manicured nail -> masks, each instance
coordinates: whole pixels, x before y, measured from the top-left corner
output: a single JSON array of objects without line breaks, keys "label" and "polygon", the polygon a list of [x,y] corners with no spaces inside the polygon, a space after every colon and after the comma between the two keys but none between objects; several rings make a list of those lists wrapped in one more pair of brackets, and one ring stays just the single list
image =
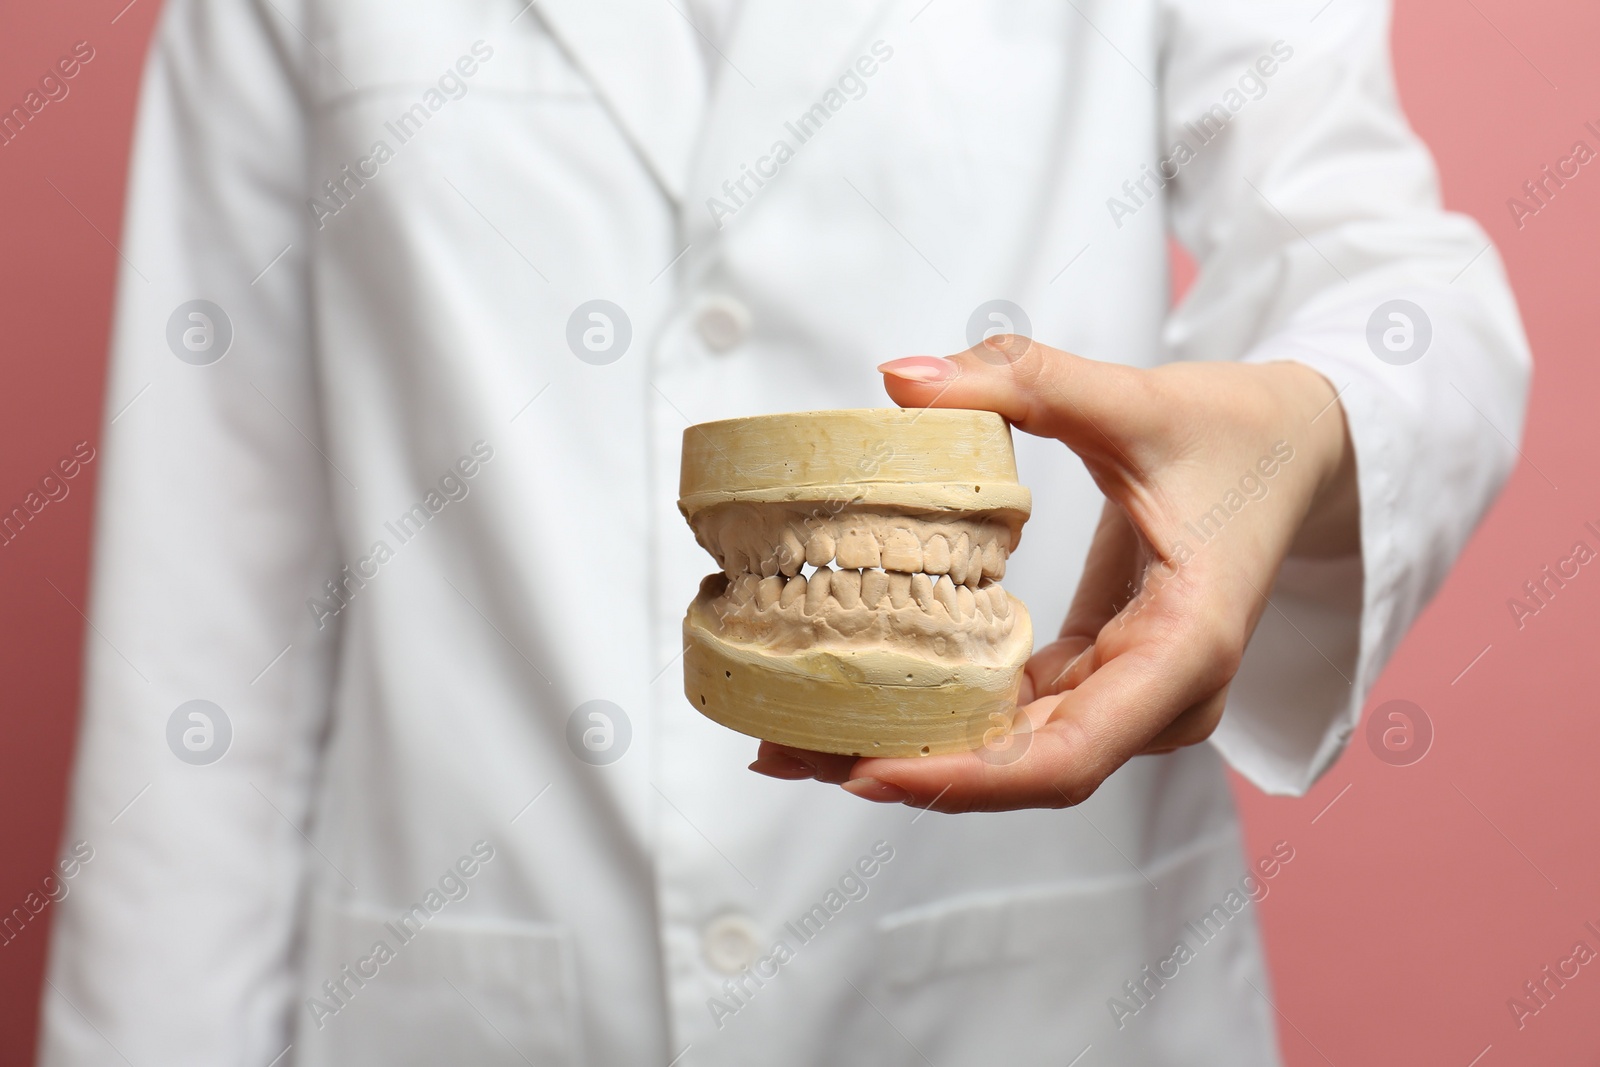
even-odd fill
[{"label": "manicured nail", "polygon": [[911,794],[897,786],[869,777],[848,780],[841,785],[844,789],[861,798],[880,803],[903,803],[911,799]]},{"label": "manicured nail", "polygon": [[928,356],[914,356],[886,362],[877,368],[881,373],[915,383],[929,383],[950,380],[959,375],[959,366],[947,359]]},{"label": "manicured nail", "polygon": [[797,780],[814,778],[818,770],[811,764],[797,758],[780,754],[773,754],[760,757],[749,765],[749,770],[771,777],[784,780]]}]

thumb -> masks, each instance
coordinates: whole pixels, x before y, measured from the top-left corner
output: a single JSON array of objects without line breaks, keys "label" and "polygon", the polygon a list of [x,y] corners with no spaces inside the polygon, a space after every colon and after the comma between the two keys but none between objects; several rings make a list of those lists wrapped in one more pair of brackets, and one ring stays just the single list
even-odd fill
[{"label": "thumb", "polygon": [[1059,439],[1085,458],[1101,457],[1121,467],[1133,464],[1133,447],[1160,432],[1162,422],[1147,371],[1076,356],[1016,335],[996,335],[965,351],[949,357],[913,356],[879,365],[889,396],[902,407],[944,407],[995,411],[1025,433]]}]

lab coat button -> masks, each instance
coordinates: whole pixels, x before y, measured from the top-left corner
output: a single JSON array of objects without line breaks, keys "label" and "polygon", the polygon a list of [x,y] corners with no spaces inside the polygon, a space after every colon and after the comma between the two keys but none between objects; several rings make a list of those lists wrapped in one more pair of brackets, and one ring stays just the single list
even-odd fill
[{"label": "lab coat button", "polygon": [[703,301],[696,318],[696,326],[703,341],[713,352],[725,352],[740,344],[749,332],[750,316],[746,307],[735,299],[725,296],[712,296]]},{"label": "lab coat button", "polygon": [[762,954],[760,931],[749,917],[737,914],[724,914],[712,920],[703,931],[702,949],[707,963],[718,972],[731,975],[737,974],[755,962]]}]

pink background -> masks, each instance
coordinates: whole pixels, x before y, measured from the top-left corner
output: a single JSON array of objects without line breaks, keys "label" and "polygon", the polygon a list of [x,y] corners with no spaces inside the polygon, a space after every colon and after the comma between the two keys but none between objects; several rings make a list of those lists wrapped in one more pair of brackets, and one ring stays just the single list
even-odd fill
[{"label": "pink background", "polygon": [[[1381,763],[1358,732],[1348,753],[1306,799],[1267,799],[1238,784],[1254,855],[1287,838],[1297,857],[1262,905],[1284,1051],[1290,1065],[1506,1065],[1592,1062],[1600,1043],[1600,963],[1586,967],[1519,1030],[1506,1002],[1543,968],[1569,956],[1586,920],[1600,926],[1599,731],[1588,721],[1600,683],[1600,568],[1586,568],[1519,631],[1506,602],[1581,539],[1600,545],[1583,523],[1600,520],[1600,430],[1594,338],[1600,334],[1600,161],[1587,167],[1519,231],[1505,202],[1581,138],[1600,148],[1586,121],[1600,125],[1600,8],[1587,0],[1398,0],[1394,40],[1402,97],[1414,124],[1438,154],[1447,202],[1485,224],[1507,260],[1538,362],[1523,464],[1446,586],[1378,685],[1372,704],[1403,698],[1421,706],[1435,728],[1432,750],[1410,767]],[[70,6],[6,1],[0,9],[0,103],[9,109],[76,41],[89,39],[97,55],[0,157],[0,317],[7,373],[0,399],[0,505],[9,510],[80,439],[98,444],[105,352],[131,117],[139,68],[159,0],[90,0]],[[94,465],[0,553],[0,722],[0,912],[19,904],[55,862],[78,694]],[[24,1064],[31,1057],[47,930],[41,920],[0,950],[0,1064]]]}]

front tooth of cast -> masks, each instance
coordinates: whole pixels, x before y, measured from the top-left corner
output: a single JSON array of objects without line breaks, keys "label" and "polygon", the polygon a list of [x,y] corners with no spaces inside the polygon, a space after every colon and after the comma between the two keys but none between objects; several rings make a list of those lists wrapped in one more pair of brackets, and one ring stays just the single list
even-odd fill
[{"label": "front tooth of cast", "polygon": [[806,545],[806,562],[811,566],[820,568],[833,561],[835,550],[835,540],[825,529],[818,529],[811,534]]},{"label": "front tooth of cast", "polygon": [[953,619],[958,621],[962,618],[956,587],[948,576],[942,576],[934,586],[933,591],[934,597],[945,609]]},{"label": "front tooth of cast", "polygon": [[826,567],[822,567],[813,574],[808,581],[804,601],[804,614],[813,615],[819,610],[829,595],[834,572]]},{"label": "front tooth of cast", "polygon": [[791,577],[798,574],[805,561],[805,549],[792,529],[786,529],[781,538],[776,552],[781,573]]},{"label": "front tooth of cast", "polygon": [[861,601],[861,592],[862,576],[858,570],[844,569],[835,573],[830,584],[831,593],[843,608],[849,609],[857,606]]},{"label": "front tooth of cast", "polygon": [[895,528],[890,531],[885,541],[882,556],[882,565],[886,571],[909,573],[921,572],[923,565],[923,552],[922,547],[916,536],[910,530],[903,528]]},{"label": "front tooth of cast", "polygon": [[977,612],[982,615],[985,620],[992,621],[994,617],[988,589],[979,588],[973,592],[974,604]]},{"label": "front tooth of cast", "polygon": [[771,577],[777,575],[779,570],[778,560],[776,551],[770,548],[762,549],[757,558],[757,569],[762,577]]},{"label": "front tooth of cast", "polygon": [[897,609],[903,608],[909,605],[912,599],[911,588],[912,575],[901,571],[893,570],[886,573],[891,607]]},{"label": "front tooth of cast", "polygon": [[788,580],[784,586],[780,598],[780,606],[786,608],[806,595],[807,579],[802,575],[796,575]]},{"label": "front tooth of cast", "polygon": [[884,572],[876,570],[867,570],[862,573],[861,593],[862,601],[868,608],[875,608],[881,603],[888,591],[889,578]]},{"label": "front tooth of cast", "polygon": [[966,584],[975,590],[983,577],[983,568],[982,551],[978,546],[973,545],[970,552]]},{"label": "front tooth of cast", "polygon": [[992,536],[985,540],[982,551],[982,563],[984,574],[989,577],[998,577],[997,572],[1002,568],[1003,556],[999,543],[998,537]]},{"label": "front tooth of cast", "polygon": [[929,538],[924,550],[923,571],[928,574],[941,575],[948,573],[950,569],[950,553],[949,542],[943,534],[936,534]]},{"label": "front tooth of cast", "polygon": [[931,580],[927,574],[919,572],[911,576],[911,595],[924,612],[930,612],[934,603],[934,592]]},{"label": "front tooth of cast", "polygon": [[837,551],[838,566],[842,569],[861,569],[878,567],[880,563],[880,549],[876,538],[869,531],[862,529],[850,529],[840,540]]},{"label": "front tooth of cast", "polygon": [[971,553],[969,536],[965,531],[958,535],[951,551],[949,574],[953,582],[957,585],[965,585],[967,579]]},{"label": "front tooth of cast", "polygon": [[956,594],[957,602],[960,607],[962,618],[972,618],[976,613],[975,593],[966,585],[962,585],[956,588]]},{"label": "front tooth of cast", "polygon": [[784,586],[784,579],[775,575],[762,578],[757,588],[756,596],[758,609],[765,610],[770,607],[778,601]]},{"label": "front tooth of cast", "polygon": [[996,585],[989,588],[992,608],[996,617],[1002,619],[1007,618],[1011,613],[1011,607],[1009,603],[1009,595],[1000,586]]}]

